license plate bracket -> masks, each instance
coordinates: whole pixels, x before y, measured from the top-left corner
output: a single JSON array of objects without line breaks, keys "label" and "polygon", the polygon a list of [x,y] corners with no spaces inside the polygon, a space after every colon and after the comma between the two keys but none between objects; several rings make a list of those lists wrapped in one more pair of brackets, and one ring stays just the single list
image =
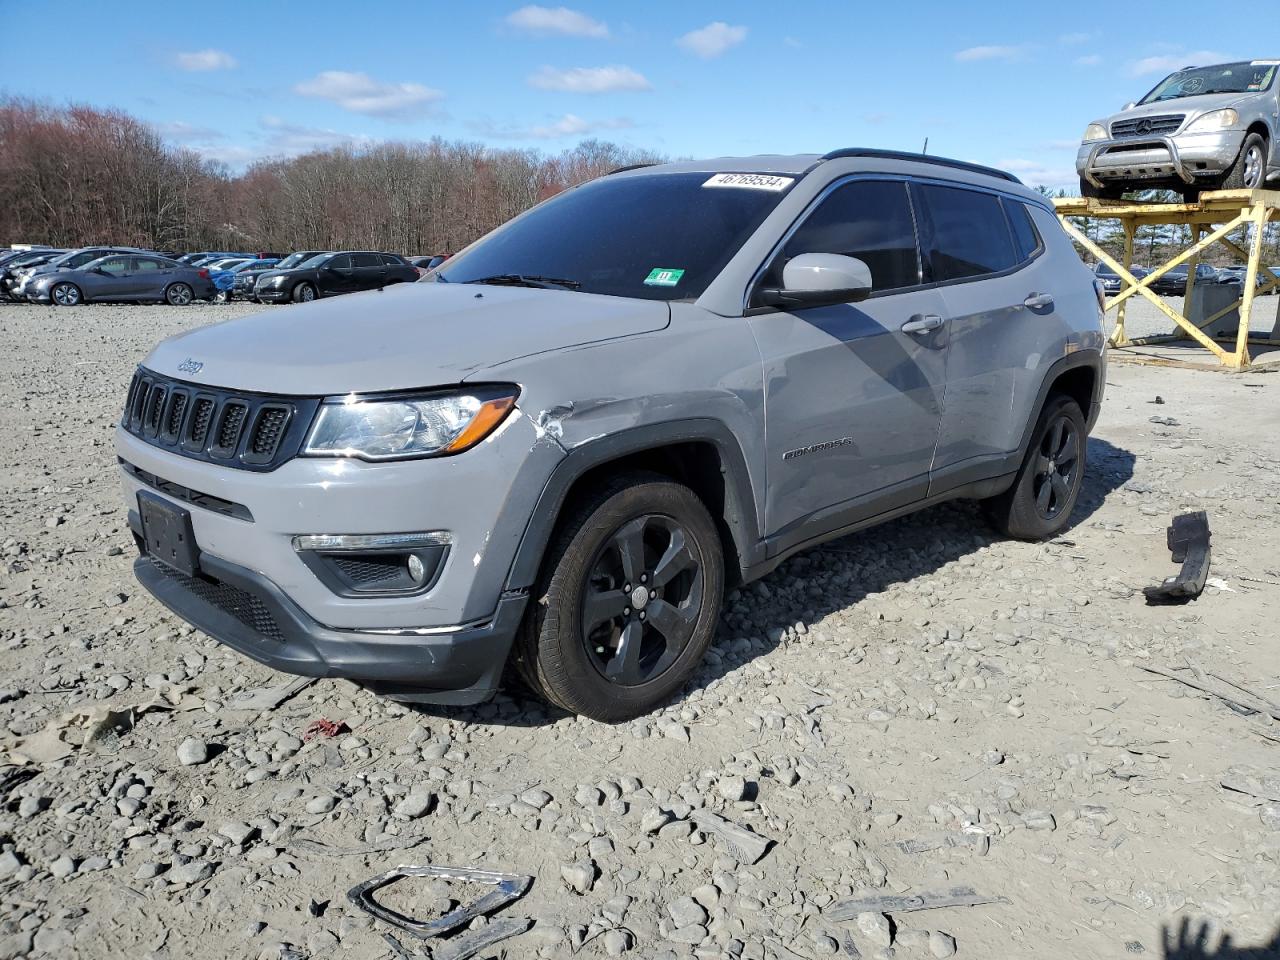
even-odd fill
[{"label": "license plate bracket", "polygon": [[162,498],[144,491],[138,491],[138,504],[146,552],[152,557],[186,576],[195,576],[199,568],[199,552],[194,535],[189,511],[176,506]]}]

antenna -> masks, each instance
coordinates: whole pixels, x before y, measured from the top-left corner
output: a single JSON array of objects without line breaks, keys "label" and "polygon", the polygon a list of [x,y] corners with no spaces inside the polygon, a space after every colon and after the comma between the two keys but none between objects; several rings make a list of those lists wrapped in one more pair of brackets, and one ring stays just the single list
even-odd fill
[{"label": "antenna", "polygon": [[928,147],[928,139],[927,135],[924,140],[924,143],[921,151],[922,155],[927,155]]}]

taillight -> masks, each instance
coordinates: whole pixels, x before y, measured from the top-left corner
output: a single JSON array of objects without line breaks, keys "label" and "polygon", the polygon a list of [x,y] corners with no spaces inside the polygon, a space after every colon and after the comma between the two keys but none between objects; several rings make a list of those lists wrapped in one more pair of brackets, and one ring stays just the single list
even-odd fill
[{"label": "taillight", "polygon": [[203,268],[198,270],[198,276],[202,279],[209,279],[209,271]]}]

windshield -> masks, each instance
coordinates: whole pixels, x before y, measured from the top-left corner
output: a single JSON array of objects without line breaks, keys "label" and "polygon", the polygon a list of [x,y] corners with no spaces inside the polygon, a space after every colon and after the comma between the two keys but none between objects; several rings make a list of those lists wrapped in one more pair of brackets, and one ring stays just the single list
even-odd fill
[{"label": "windshield", "polygon": [[[329,253],[320,253],[312,256],[292,266],[297,269],[317,267],[333,255]],[[285,264],[280,264],[277,268],[283,268]]]},{"label": "windshield", "polygon": [[1191,68],[1171,74],[1138,103],[1146,104],[1192,96],[1225,93],[1251,93],[1263,91],[1269,88],[1277,70],[1277,63],[1260,63],[1239,62],[1212,66]]},{"label": "windshield", "polygon": [[315,256],[313,252],[296,252],[287,256],[276,265],[276,269],[288,269],[294,267]]},{"label": "windshield", "polygon": [[448,260],[429,278],[440,282],[471,283],[495,277],[528,278],[555,286],[559,280],[582,292],[657,300],[689,299],[698,297],[773,209],[795,180],[791,177],[700,173],[606,176],[560,194],[485,237],[463,253]]}]

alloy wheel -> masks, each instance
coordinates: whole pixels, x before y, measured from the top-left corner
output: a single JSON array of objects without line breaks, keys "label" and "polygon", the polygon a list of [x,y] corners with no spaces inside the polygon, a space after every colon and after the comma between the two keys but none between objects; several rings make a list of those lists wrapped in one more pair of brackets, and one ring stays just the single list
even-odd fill
[{"label": "alloy wheel", "polygon": [[1261,186],[1263,165],[1263,153],[1261,147],[1255,143],[1247,151],[1244,158],[1244,171],[1243,178],[1246,188],[1252,189]]},{"label": "alloy wheel", "polygon": [[303,286],[300,292],[300,300],[303,302],[309,302],[314,301],[316,295],[314,289],[308,284]]},{"label": "alloy wheel", "polygon": [[70,284],[58,284],[53,288],[52,293],[53,299],[58,305],[65,306],[70,306],[77,305],[80,301],[80,295],[78,289]]},{"label": "alloy wheel", "polygon": [[175,284],[169,288],[167,295],[168,302],[172,305],[183,306],[187,305],[191,302],[193,295],[192,290],[184,284]]},{"label": "alloy wheel", "polygon": [[703,570],[700,547],[675,519],[662,515],[645,515],[623,524],[597,552],[589,571],[582,604],[581,631],[590,662],[608,681],[625,686],[635,686],[655,680],[675,663],[692,639],[702,608]]},{"label": "alloy wheel", "polygon": [[1070,504],[1078,478],[1077,474],[1080,460],[1080,436],[1069,416],[1061,415],[1048,424],[1042,436],[1035,463],[1032,488],[1037,512],[1044,519],[1055,519]]}]

